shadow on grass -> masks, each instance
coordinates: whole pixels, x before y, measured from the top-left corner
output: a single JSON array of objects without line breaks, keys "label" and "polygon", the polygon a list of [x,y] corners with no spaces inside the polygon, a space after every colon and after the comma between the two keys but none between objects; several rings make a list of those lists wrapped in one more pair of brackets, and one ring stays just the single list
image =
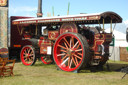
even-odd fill
[{"label": "shadow on grass", "polygon": [[106,64],[103,66],[97,66],[89,67],[79,71],[79,73],[87,73],[94,72],[92,73],[99,72],[121,72],[122,69],[128,67],[128,63],[112,62],[107,64]]},{"label": "shadow on grass", "polygon": [[115,63],[109,63],[110,70],[113,71],[119,71],[123,68],[128,67],[128,64]]},{"label": "shadow on grass", "polygon": [[[104,65],[103,67],[101,66],[94,66],[96,67],[92,66],[94,67],[90,67],[77,71],[79,72],[72,72],[75,73],[89,73],[94,72],[92,73],[99,72],[121,72],[121,69],[127,67],[128,67],[128,63],[127,62],[123,62],[122,64],[122,62],[118,62],[110,61],[109,63]],[[38,67],[43,66],[43,67],[57,69],[57,66],[55,64],[51,64],[47,65],[48,64],[44,64],[40,61],[38,61],[32,66],[34,67]]]}]

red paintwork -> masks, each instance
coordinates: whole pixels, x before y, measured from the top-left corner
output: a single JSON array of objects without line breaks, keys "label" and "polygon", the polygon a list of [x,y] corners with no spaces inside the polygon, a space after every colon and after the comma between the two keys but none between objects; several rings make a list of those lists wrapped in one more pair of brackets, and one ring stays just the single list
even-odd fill
[{"label": "red paintwork", "polygon": [[[58,56],[59,54],[61,54],[60,47],[58,45],[64,44],[63,43],[67,43],[63,39],[67,37],[69,38],[73,38],[76,39],[79,43],[78,43],[80,46],[82,50],[82,53],[81,54],[83,55],[83,48],[80,40],[74,35],[69,33],[68,34],[65,34],[61,36],[57,40],[54,46],[54,59],[57,65],[59,66],[59,68],[61,68],[62,70],[64,70],[64,71],[73,71],[79,68],[81,64],[83,59],[83,56],[81,56],[81,58],[78,63],[75,67],[71,68],[71,67],[65,64],[62,64],[63,61],[62,61],[62,57],[61,56]],[[78,50],[78,48],[76,48],[77,46],[73,48],[73,46],[66,49],[67,51],[68,49],[72,49],[75,53],[74,54],[76,54],[76,52],[75,51]],[[65,57],[66,55],[64,55]],[[71,56],[74,57],[74,56]],[[60,43],[62,43],[60,44]],[[69,55],[67,54],[69,56]],[[65,47],[66,48],[66,47]],[[80,48],[79,48],[80,49]],[[69,57],[68,58],[69,58]],[[72,62],[73,62],[73,61]]]},{"label": "red paintwork", "polygon": [[[112,23],[118,23],[122,22],[122,18],[120,16],[113,12],[105,12],[103,13],[91,14],[87,14],[72,16],[62,16],[54,17],[38,18],[22,19],[25,18],[29,18],[27,17],[12,17],[11,20],[11,47],[14,48],[18,47],[21,48],[25,45],[30,45],[31,43],[27,40],[22,40],[22,37],[33,40],[31,45],[35,46],[36,50],[35,52],[39,54],[40,54],[41,59],[44,64],[48,64],[52,62],[46,62],[45,59],[49,58],[46,56],[51,55],[49,56],[52,60],[51,56],[54,56],[54,60],[57,65],[61,70],[68,71],[72,71],[79,70],[79,69],[87,64],[94,65],[102,65],[105,63],[109,56],[109,43],[111,42],[112,38],[112,34],[103,33],[99,33],[98,28],[94,27],[96,29],[90,29],[91,27],[87,26],[89,27],[84,28],[83,26],[94,24],[104,23],[105,24],[110,23],[112,20]],[[27,49],[31,49],[30,47],[26,47],[22,49],[21,54],[21,59],[24,65],[31,65],[32,63],[33,62],[27,63],[25,62],[24,57],[24,51]],[[27,35],[23,30],[23,34],[22,32],[22,26],[28,26],[28,30],[30,30],[31,36]],[[47,27],[45,28],[44,29],[44,34],[46,35],[41,35],[41,26]],[[54,51],[50,54],[49,52],[53,51],[51,49],[53,48]],[[37,38],[35,39],[30,39],[32,38]],[[70,61],[70,57],[71,59],[73,61]],[[52,51],[47,50],[50,49]],[[26,32],[27,34],[27,29]]]},{"label": "red paintwork", "polygon": [[[98,52],[98,45],[104,45],[104,51],[108,53],[109,51],[109,43],[111,43],[112,39],[112,34],[110,33],[111,34],[105,33],[103,34],[96,34],[95,37],[94,42],[94,46],[91,48],[94,50],[94,54],[102,54]],[[94,56],[93,58],[96,59],[100,59],[104,57],[99,56]]]},{"label": "red paintwork", "polygon": [[78,30],[76,24],[72,23],[65,23],[61,26],[60,30],[60,34],[67,32],[71,32],[78,33]]},{"label": "red paintwork", "polygon": [[[112,39],[112,34],[105,33],[103,34],[96,34],[95,37],[93,49],[95,51],[97,51],[98,45],[105,44],[110,45],[108,44],[111,43]],[[107,45],[105,45],[105,46],[106,46]]]},{"label": "red paintwork", "polygon": [[29,47],[27,46],[23,48],[20,55],[21,56],[21,60],[24,65],[28,66],[32,64],[34,60],[34,57],[33,57],[35,54],[34,53],[35,52],[31,52],[32,53],[34,54],[32,57],[29,51],[29,53],[28,54],[28,49],[33,51],[34,50]]},{"label": "red paintwork", "polygon": [[[10,42],[10,47],[13,49],[17,48],[16,44],[17,45],[21,45],[17,47],[20,48],[18,47],[22,47],[26,45],[30,45],[32,43],[27,40],[22,40],[23,36],[23,33],[21,36],[18,30],[17,25],[13,25],[12,22],[12,21],[16,19],[20,19],[31,18],[29,17],[22,17],[16,16],[12,16],[11,19],[11,33],[10,37],[11,35]],[[20,31],[21,33],[21,26],[19,26]]]},{"label": "red paintwork", "polygon": [[59,35],[59,31],[49,31],[48,34],[48,38],[51,40],[56,40]]},{"label": "red paintwork", "polygon": [[48,46],[52,46],[52,44],[50,40],[48,39],[46,39],[42,37],[41,39],[43,40],[39,40],[38,45],[40,48],[40,54],[47,54],[47,48]]}]

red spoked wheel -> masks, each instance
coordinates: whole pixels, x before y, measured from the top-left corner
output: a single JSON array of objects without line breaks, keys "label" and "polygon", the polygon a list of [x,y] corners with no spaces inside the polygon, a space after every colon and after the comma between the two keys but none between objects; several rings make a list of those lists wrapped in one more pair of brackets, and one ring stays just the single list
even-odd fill
[{"label": "red spoked wheel", "polygon": [[85,66],[89,61],[89,48],[86,38],[85,38],[79,34],[77,33],[72,33],[68,32],[70,33],[65,33],[59,36],[55,43],[54,48],[54,60],[56,64],[61,70],[66,71],[75,71],[81,69],[82,67],[86,67]]},{"label": "red spoked wheel", "polygon": [[41,61],[45,64],[50,64],[54,61],[52,60],[50,55],[44,55],[42,56],[41,57]]},{"label": "red spoked wheel", "polygon": [[21,60],[24,65],[29,66],[35,64],[36,61],[35,50],[32,46],[28,45],[26,46],[24,46],[21,51],[20,56]]}]

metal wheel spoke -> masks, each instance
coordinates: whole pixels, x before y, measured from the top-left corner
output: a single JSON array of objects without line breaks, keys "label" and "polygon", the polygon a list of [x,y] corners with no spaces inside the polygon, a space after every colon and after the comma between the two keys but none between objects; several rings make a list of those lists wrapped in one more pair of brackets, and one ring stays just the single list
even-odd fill
[{"label": "metal wheel spoke", "polygon": [[61,52],[65,52],[66,53],[68,51],[64,50],[60,50]]},{"label": "metal wheel spoke", "polygon": [[68,50],[68,47],[66,43],[64,42],[65,45]]},{"label": "metal wheel spoke", "polygon": [[76,67],[77,65],[72,55],[72,59],[75,65]]},{"label": "metal wheel spoke", "polygon": [[28,49],[28,53],[30,53],[31,49]]},{"label": "metal wheel spoke", "polygon": [[72,38],[70,38],[70,49],[72,46]]},{"label": "metal wheel spoke", "polygon": [[33,54],[33,53],[32,49],[29,53],[29,54]]},{"label": "metal wheel spoke", "polygon": [[56,55],[58,56],[64,56],[66,54],[64,53],[60,54]]},{"label": "metal wheel spoke", "polygon": [[62,59],[62,61],[67,57],[69,56],[67,55],[65,55]]},{"label": "metal wheel spoke", "polygon": [[68,42],[65,37],[63,38],[68,45],[69,46],[70,46]]},{"label": "metal wheel spoke", "polygon": [[26,63],[27,59],[27,57],[25,60]]},{"label": "metal wheel spoke", "polygon": [[78,49],[76,50],[75,51],[75,52],[82,51],[82,49]]},{"label": "metal wheel spoke", "polygon": [[79,42],[78,40],[73,47],[74,49],[76,46]]},{"label": "metal wheel spoke", "polygon": [[48,59],[44,58],[45,61]]},{"label": "metal wheel spoke", "polygon": [[31,54],[28,56],[33,56],[35,54]]},{"label": "metal wheel spoke", "polygon": [[74,56],[80,59],[83,59],[81,57],[75,54],[74,55]]},{"label": "metal wheel spoke", "polygon": [[68,61],[68,68],[70,65],[70,57],[67,58],[69,58]]},{"label": "metal wheel spoke", "polygon": [[31,57],[32,62],[33,61],[33,57]]},{"label": "metal wheel spoke", "polygon": [[24,57],[25,58],[27,58],[26,54]]},{"label": "metal wheel spoke", "polygon": [[74,47],[74,38],[72,36],[72,43]]},{"label": "metal wheel spoke", "polygon": [[77,44],[79,45],[75,48],[78,49],[80,45],[81,44]]},{"label": "metal wheel spoke", "polygon": [[50,58],[46,58],[46,62],[47,62],[51,60]]},{"label": "metal wheel spoke", "polygon": [[25,55],[26,55],[26,53],[22,53]]},{"label": "metal wheel spoke", "polygon": [[78,66],[78,61],[76,56],[75,59],[76,63]]},{"label": "metal wheel spoke", "polygon": [[71,68],[72,62],[72,58],[69,66],[69,68]]},{"label": "metal wheel spoke", "polygon": [[26,50],[25,49],[24,54],[26,54]]},{"label": "metal wheel spoke", "polygon": [[29,50],[27,47],[26,51],[28,54],[28,50]]},{"label": "metal wheel spoke", "polygon": [[82,53],[77,53],[78,55],[82,56]]},{"label": "metal wheel spoke", "polygon": [[32,62],[32,61],[29,57],[29,61]]},{"label": "metal wheel spoke", "polygon": [[24,59],[24,60],[28,58],[27,57],[25,58]]},{"label": "metal wheel spoke", "polygon": [[65,59],[61,64],[62,65],[66,63],[69,59],[69,57]]},{"label": "metal wheel spoke", "polygon": [[58,46],[64,49],[68,49],[64,47],[65,46],[59,45]]}]

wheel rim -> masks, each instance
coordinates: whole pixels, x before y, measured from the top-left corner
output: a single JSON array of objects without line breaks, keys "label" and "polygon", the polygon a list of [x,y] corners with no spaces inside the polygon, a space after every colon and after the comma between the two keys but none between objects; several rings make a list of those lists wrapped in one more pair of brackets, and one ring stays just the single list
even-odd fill
[{"label": "wheel rim", "polygon": [[43,56],[42,55],[41,60],[44,64],[48,64],[52,63],[52,59],[50,59],[50,56]]},{"label": "wheel rim", "polygon": [[81,42],[79,38],[72,34],[65,34],[61,36],[60,36],[56,42],[54,46],[54,59],[59,68],[60,68],[65,71],[74,71],[78,69],[79,69],[82,64],[83,58],[83,47]]},{"label": "wheel rim", "polygon": [[27,46],[23,48],[21,52],[21,60],[23,64],[29,66],[27,65],[32,65],[32,64],[34,61],[35,55],[34,54],[34,50],[30,47]]}]

